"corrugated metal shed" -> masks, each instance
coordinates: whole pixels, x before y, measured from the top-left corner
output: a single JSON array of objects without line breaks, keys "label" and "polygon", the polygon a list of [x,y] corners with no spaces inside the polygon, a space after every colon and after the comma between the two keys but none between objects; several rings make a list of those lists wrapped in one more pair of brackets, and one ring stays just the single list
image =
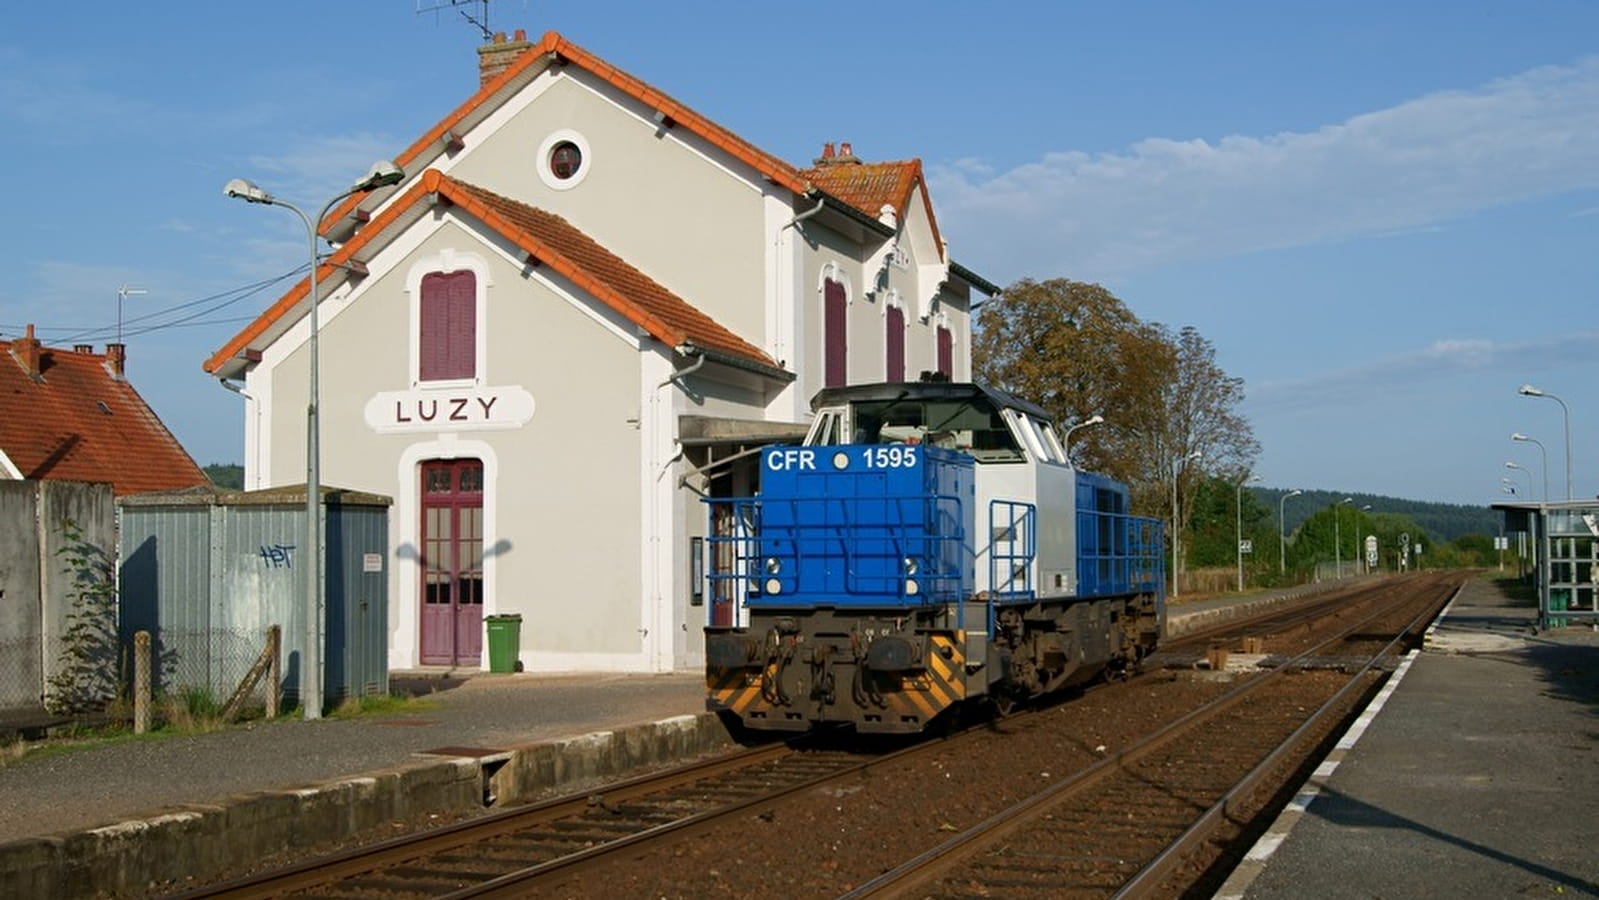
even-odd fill
[{"label": "corrugated metal shed", "polygon": [[[262,650],[270,625],[283,628],[283,694],[290,705],[303,696],[301,664],[307,635],[304,577],[305,490],[303,485],[244,492],[205,487],[119,497],[121,521],[121,635],[126,642],[140,629],[151,632],[161,688],[169,693],[204,689],[220,701],[231,694]],[[388,497],[324,487],[324,696],[330,707],[347,698],[388,692],[387,633]]]}]

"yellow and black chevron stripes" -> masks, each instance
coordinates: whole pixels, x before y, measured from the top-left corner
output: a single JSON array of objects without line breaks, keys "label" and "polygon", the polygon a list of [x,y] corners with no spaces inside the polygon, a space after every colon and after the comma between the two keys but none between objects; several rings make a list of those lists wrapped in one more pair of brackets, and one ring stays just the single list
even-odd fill
[{"label": "yellow and black chevron stripes", "polygon": [[[763,679],[760,671],[754,668],[743,668],[731,670],[707,670],[707,686],[710,699],[720,707],[744,716],[762,700],[761,687]],[[765,679],[769,682],[777,677],[777,662],[771,659],[765,667]]]},{"label": "yellow and black chevron stripes", "polygon": [[[748,722],[754,714],[771,723],[799,712],[814,724],[825,722],[853,722],[865,730],[915,730],[966,697],[964,632],[926,633],[923,668],[913,673],[896,675],[864,673],[873,682],[870,702],[864,707],[857,707],[845,691],[838,691],[837,702],[824,704],[808,696],[792,684],[782,686],[789,692],[791,704],[780,709],[770,699],[777,689],[777,680],[782,677],[776,659],[767,661],[763,669],[752,666],[730,670],[708,669],[706,686],[712,707],[733,712]],[[840,662],[831,673],[837,682],[847,685],[854,676]]]}]

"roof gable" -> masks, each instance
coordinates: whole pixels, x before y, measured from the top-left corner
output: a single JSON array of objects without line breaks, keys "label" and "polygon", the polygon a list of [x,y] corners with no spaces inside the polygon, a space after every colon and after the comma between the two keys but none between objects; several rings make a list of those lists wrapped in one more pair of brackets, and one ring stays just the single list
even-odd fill
[{"label": "roof gable", "polygon": [[[455,139],[512,96],[521,87],[552,66],[576,65],[654,109],[670,127],[687,129],[746,164],[773,183],[802,195],[812,188],[794,166],[762,150],[665,93],[614,66],[564,38],[553,30],[520,54],[501,74],[481,86],[477,92],[392,160],[408,173],[419,172],[456,147]],[[350,218],[363,198],[358,196],[343,201],[322,224],[325,229]]]},{"label": "roof gable", "polygon": [[13,350],[26,350],[31,337],[12,342],[0,341],[0,403],[6,411],[0,418],[0,452],[22,478],[111,483],[116,495],[171,489],[207,483],[207,477],[130,384],[113,372],[108,355],[32,345],[40,373],[33,375]]},{"label": "roof gable", "polygon": [[[667,346],[682,352],[702,352],[773,375],[788,377],[772,358],[629,264],[559,216],[447,176],[429,169],[411,188],[318,269],[318,280],[349,278],[347,263],[369,255],[440,202],[459,206],[523,252],[532,264],[546,265]],[[268,342],[308,296],[309,282],[303,279],[203,365],[209,373],[221,373],[260,341]]]}]

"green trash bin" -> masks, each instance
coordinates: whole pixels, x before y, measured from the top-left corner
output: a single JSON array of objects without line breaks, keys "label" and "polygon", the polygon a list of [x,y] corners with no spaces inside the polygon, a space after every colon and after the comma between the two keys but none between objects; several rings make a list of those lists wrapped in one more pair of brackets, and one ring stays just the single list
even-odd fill
[{"label": "green trash bin", "polygon": [[520,626],[522,618],[519,614],[492,615],[486,618],[490,666],[489,671],[493,673],[513,673],[520,669],[518,654],[520,639]]}]

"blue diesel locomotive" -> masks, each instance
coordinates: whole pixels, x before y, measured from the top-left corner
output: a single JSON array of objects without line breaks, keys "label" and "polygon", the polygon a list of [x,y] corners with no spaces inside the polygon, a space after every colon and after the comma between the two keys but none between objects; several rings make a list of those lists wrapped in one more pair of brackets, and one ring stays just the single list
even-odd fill
[{"label": "blue diesel locomotive", "polygon": [[812,401],[816,417],[803,445],[764,447],[760,457],[760,491],[753,497],[714,499],[707,574],[713,591],[741,599],[735,622],[706,627],[708,706],[754,730],[800,731],[844,723],[864,733],[917,733],[959,705],[984,699],[1000,708],[1136,665],[1153,650],[1165,624],[1162,522],[1130,515],[1126,486],[1071,467],[1059,436],[1042,409],[996,390],[970,384],[907,383],[825,389]]}]

